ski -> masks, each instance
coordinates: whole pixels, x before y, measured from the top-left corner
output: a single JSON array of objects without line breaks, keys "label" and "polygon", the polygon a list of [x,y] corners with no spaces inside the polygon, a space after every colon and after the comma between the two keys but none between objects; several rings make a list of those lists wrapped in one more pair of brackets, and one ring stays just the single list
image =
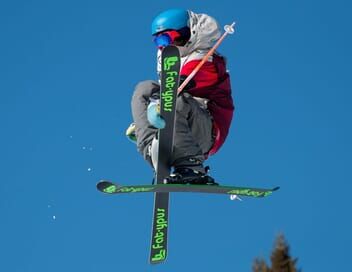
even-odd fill
[{"label": "ski", "polygon": [[[158,159],[157,166],[155,170],[155,184],[162,184],[165,177],[167,177],[170,173],[171,168],[170,159],[173,149],[173,143],[175,122],[177,89],[179,84],[179,75],[181,63],[179,49],[175,46],[167,46],[162,50],[161,57],[161,73],[160,96],[160,113],[166,124],[165,128],[158,131]],[[151,264],[157,264],[165,261],[167,255],[167,251],[169,216],[169,192],[155,192],[154,201],[154,207],[152,227],[152,232],[150,248],[150,256],[149,260]]]},{"label": "ski", "polygon": [[122,186],[115,183],[108,181],[104,180],[97,183],[97,189],[102,192],[108,194],[152,193],[168,193],[172,192],[183,193],[202,193],[215,194],[236,195],[240,196],[253,197],[257,198],[266,197],[270,195],[275,191],[279,189],[279,187],[269,189],[257,188],[244,187],[232,186],[210,185],[172,184],[139,185],[128,185]]}]

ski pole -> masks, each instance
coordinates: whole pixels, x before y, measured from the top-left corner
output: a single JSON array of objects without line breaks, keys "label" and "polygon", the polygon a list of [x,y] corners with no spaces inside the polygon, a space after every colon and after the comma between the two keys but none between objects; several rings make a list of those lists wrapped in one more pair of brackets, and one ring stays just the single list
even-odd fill
[{"label": "ski pole", "polygon": [[230,25],[225,25],[224,30],[225,28],[225,31],[221,37],[219,39],[209,51],[203,58],[201,61],[188,76],[185,80],[178,88],[178,94],[180,94],[184,88],[188,83],[195,75],[199,70],[202,66],[207,60],[214,52],[218,47],[227,35],[228,34],[233,34],[234,32],[234,28],[235,22],[234,22]]}]

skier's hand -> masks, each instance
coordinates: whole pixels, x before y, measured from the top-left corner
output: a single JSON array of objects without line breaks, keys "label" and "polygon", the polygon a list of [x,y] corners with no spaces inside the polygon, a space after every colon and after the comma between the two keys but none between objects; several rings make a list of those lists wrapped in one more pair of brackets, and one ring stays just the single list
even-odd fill
[{"label": "skier's hand", "polygon": [[127,137],[131,142],[136,143],[137,139],[135,132],[135,124],[133,123],[131,123],[129,127],[127,129],[125,133]]},{"label": "skier's hand", "polygon": [[[196,87],[196,83],[193,78],[186,84],[186,86],[182,89],[185,91],[189,90]],[[180,78],[179,86],[183,84],[182,83],[186,80],[188,76],[186,75],[181,75]]]},{"label": "skier's hand", "polygon": [[165,127],[165,122],[160,115],[160,105],[158,100],[156,100],[150,102],[147,109],[147,118],[150,124],[156,128],[161,129]]}]

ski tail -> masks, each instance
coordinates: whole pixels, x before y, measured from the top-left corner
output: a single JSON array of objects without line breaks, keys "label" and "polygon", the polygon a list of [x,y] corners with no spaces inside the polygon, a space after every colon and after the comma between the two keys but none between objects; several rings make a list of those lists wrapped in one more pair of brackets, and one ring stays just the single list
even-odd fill
[{"label": "ski tail", "polygon": [[169,203],[169,193],[155,193],[154,203],[153,226],[151,243],[150,256],[150,264],[157,264],[162,262],[166,260],[167,256],[168,247],[168,225],[169,211],[168,207]]}]

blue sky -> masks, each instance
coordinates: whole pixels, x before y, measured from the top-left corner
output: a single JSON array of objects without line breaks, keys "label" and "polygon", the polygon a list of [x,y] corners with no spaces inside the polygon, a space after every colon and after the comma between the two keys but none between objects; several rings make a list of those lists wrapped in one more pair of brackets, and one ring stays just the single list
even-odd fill
[{"label": "blue sky", "polygon": [[[1,123],[0,242],[0,270],[9,272],[104,271],[250,271],[255,256],[269,259],[275,237],[282,232],[291,246],[292,255],[299,258],[298,265],[306,271],[345,271],[350,252],[352,222],[350,214],[351,168],[351,51],[350,18],[351,4],[347,1],[184,1],[173,4],[163,1],[121,3],[109,0],[91,1],[2,1],[0,5],[0,119]],[[162,265],[150,266],[148,261],[153,199],[151,194],[108,196],[96,192],[95,185],[99,179],[110,179],[124,184],[151,183],[152,172],[137,152],[135,146],[125,139],[124,132],[131,120],[130,100],[134,86],[141,80],[156,78],[155,49],[150,36],[150,22],[163,9],[179,7],[213,15],[222,26],[236,20],[236,34],[227,38],[218,50],[227,56],[237,111],[228,140],[220,152],[208,161],[214,177],[223,184],[259,187],[282,186],[280,191],[265,199],[246,199],[242,202],[231,202],[224,196],[171,194],[168,262]]]}]

